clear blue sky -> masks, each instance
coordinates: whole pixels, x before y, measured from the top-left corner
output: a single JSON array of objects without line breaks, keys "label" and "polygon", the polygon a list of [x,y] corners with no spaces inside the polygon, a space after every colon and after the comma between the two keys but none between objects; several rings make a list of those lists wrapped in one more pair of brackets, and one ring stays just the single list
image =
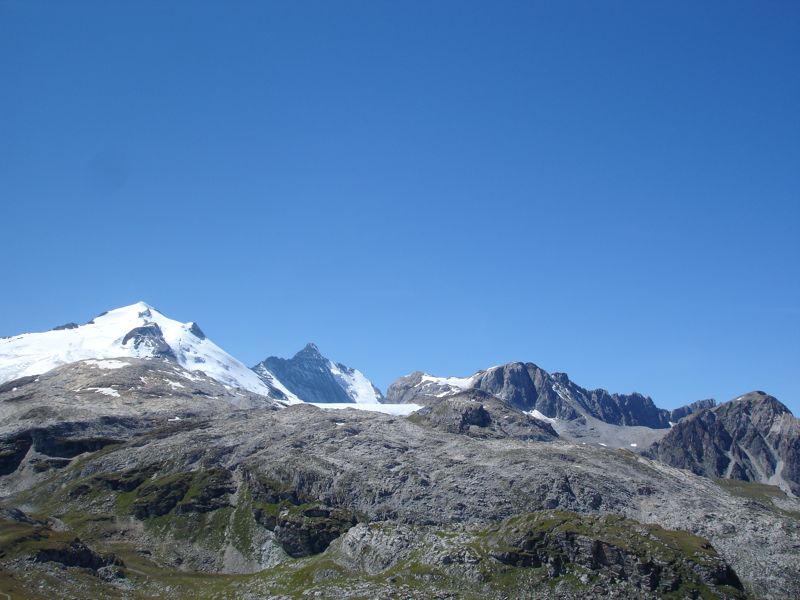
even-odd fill
[{"label": "clear blue sky", "polygon": [[328,356],[365,371],[380,387],[413,370],[459,375],[511,360],[532,361],[547,369],[565,371],[582,386],[648,393],[664,408],[710,396],[722,401],[753,389],[765,389],[800,413],[800,11],[798,2],[381,2],[147,2],[0,0],[0,201],[2,205],[0,335],[43,329],[144,299],[175,319],[198,321],[212,339],[250,365],[271,354],[288,356],[313,339]]}]

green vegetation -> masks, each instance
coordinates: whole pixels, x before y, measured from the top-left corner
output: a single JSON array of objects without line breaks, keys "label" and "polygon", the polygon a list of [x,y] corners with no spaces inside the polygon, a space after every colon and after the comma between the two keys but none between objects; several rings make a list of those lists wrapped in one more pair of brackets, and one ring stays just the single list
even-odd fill
[{"label": "green vegetation", "polygon": [[[408,533],[415,541],[412,553],[378,574],[367,573],[331,543],[359,520],[352,512],[319,503],[285,483],[249,472],[231,473],[220,468],[158,475],[166,470],[162,464],[148,468],[80,477],[55,490],[40,508],[38,524],[0,522],[0,591],[19,597],[119,597],[121,588],[79,569],[67,568],[58,574],[49,566],[37,563],[24,570],[14,569],[14,577],[2,569],[11,561],[32,557],[42,549],[60,549],[79,536],[97,553],[112,552],[124,560],[129,598],[230,598],[242,594],[300,596],[301,591],[315,591],[330,599],[357,590],[356,597],[424,597],[438,591],[456,593],[460,598],[535,597],[539,592],[581,595],[589,586],[619,586],[630,592],[641,588],[662,598],[719,598],[722,591],[730,598],[743,598],[735,579],[707,541],[685,532],[673,531],[611,515],[601,516],[552,511],[519,515],[492,526],[477,528],[418,527]],[[224,554],[234,548],[246,560],[259,561],[260,546],[271,536],[291,558],[278,565],[253,574],[223,575],[192,571],[199,568],[220,569]],[[725,481],[719,485],[755,501],[769,503],[783,493],[773,487]],[[140,548],[122,542],[119,533],[132,526],[157,543]],[[401,535],[397,525],[385,522],[369,525],[380,536]],[[68,527],[68,532],[54,531],[44,522],[48,515],[56,516]]]},{"label": "green vegetation", "polygon": [[760,483],[729,479],[715,479],[715,481],[721,488],[734,495],[751,500],[774,512],[800,520],[800,512],[787,510],[781,508],[775,504],[774,500],[789,499],[785,492],[776,486]]}]

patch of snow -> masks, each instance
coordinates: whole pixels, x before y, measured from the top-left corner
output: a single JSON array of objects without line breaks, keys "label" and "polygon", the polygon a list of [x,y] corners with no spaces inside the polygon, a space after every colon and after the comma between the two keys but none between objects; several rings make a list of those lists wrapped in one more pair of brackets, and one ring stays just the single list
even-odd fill
[{"label": "patch of snow", "polygon": [[180,421],[181,419],[180,417],[176,416],[167,420],[169,421],[167,422],[173,422]]},{"label": "patch of snow", "polygon": [[635,443],[631,443],[630,446],[633,447],[637,447],[639,446]]},{"label": "patch of snow", "polygon": [[117,397],[121,397],[118,391],[112,388],[108,387],[90,387],[84,389],[87,391],[92,391],[108,396]]},{"label": "patch of snow", "polygon": [[329,369],[334,377],[343,385],[347,394],[352,398],[354,402],[362,404],[375,404],[379,402],[379,397],[372,383],[359,371],[355,369],[350,369],[349,372],[342,369],[335,363],[329,360],[328,365]]},{"label": "patch of snow", "polygon": [[603,447],[607,447],[607,444],[601,442],[601,443],[598,444]]},{"label": "patch of snow", "polygon": [[398,416],[406,416],[422,408],[422,405],[412,404],[360,403],[308,403],[323,409],[339,410],[342,409],[352,409],[377,412]]},{"label": "patch of snow", "polygon": [[423,374],[421,378],[421,383],[431,383],[440,386],[446,386],[453,389],[464,390],[470,388],[474,379],[474,376],[462,378],[463,377],[437,377],[426,374]]},{"label": "patch of snow", "polygon": [[427,374],[422,374],[419,383],[415,384],[421,389],[423,393],[437,397],[442,397],[472,388],[476,378],[481,372],[468,377],[438,377]]},{"label": "patch of snow", "polygon": [[554,381],[553,388],[559,397],[565,402],[570,403],[572,400],[567,389],[560,383]]},{"label": "patch of snow", "polygon": [[530,411],[526,411],[526,415],[527,414],[537,419],[553,424],[557,422],[557,419],[555,418],[548,417],[537,410],[534,409]]},{"label": "patch of snow", "polygon": [[84,363],[101,369],[110,370],[123,368],[129,366],[129,363],[123,361],[113,360],[98,360],[91,359],[84,361]]},{"label": "patch of snow", "polygon": [[178,382],[172,381],[173,380],[168,380],[167,382],[170,387],[174,389],[186,388],[185,387],[185,386]]}]

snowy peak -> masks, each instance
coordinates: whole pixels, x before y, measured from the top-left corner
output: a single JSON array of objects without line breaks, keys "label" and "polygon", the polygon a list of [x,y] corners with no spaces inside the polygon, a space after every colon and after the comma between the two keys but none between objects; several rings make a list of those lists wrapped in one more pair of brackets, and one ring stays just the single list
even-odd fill
[{"label": "snowy peak", "polygon": [[289,360],[273,356],[266,359],[252,369],[266,384],[273,379],[280,379],[295,396],[307,402],[324,403],[344,403],[375,404],[383,401],[383,394],[360,371],[332,361],[323,356],[315,344],[309,343]]},{"label": "snowy peak", "polygon": [[23,334],[0,340],[0,383],[25,376],[41,374],[61,365],[87,359],[105,359],[125,357],[172,360],[190,371],[201,371],[225,385],[288,401],[298,401],[278,380],[268,385],[248,368],[208,339],[195,322],[182,323],[168,318],[152,306],[144,302],[137,303],[105,312],[83,325],[69,324],[47,332]]}]

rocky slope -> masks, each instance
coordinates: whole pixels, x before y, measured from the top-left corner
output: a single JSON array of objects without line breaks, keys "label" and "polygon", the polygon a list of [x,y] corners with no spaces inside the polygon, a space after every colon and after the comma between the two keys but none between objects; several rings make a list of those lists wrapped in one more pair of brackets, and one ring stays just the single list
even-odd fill
[{"label": "rocky slope", "polygon": [[[797,420],[774,398],[754,393],[722,406],[702,402],[678,414],[659,410],[646,397],[583,390],[565,376],[520,363],[483,371],[470,378],[436,378],[418,373],[392,389],[388,399],[425,404],[408,417],[331,406],[373,407],[379,393],[350,394],[355,371],[330,362],[309,346],[291,360],[264,364],[256,387],[226,353],[209,343],[196,325],[172,322],[150,307],[135,305],[97,318],[93,323],[3,340],[8,380],[0,384],[0,598],[299,598],[513,598],[800,598],[800,502],[773,485],[705,477],[717,475],[715,452],[727,452],[737,463],[720,474],[779,484],[796,481]],[[342,393],[324,409],[301,402],[289,405],[303,385],[327,398]],[[665,436],[652,455],[681,469],[630,451],[654,435]],[[670,430],[660,425],[676,416],[685,417]],[[273,366],[294,388],[280,384]],[[351,401],[373,394],[369,403]]]},{"label": "rocky slope", "polygon": [[273,377],[277,377],[295,396],[307,402],[324,403],[358,403],[371,404],[383,402],[383,395],[360,371],[332,361],[324,357],[314,343],[310,343],[289,359],[269,357],[254,367],[253,371],[267,382]]},{"label": "rocky slope", "polygon": [[[547,425],[478,390],[441,400],[408,418],[354,410],[324,410],[303,403],[280,409],[264,397],[230,397],[230,390],[209,378],[194,382],[172,362],[128,359],[124,367],[109,370],[82,363],[64,366],[32,380],[16,381],[0,395],[0,438],[7,472],[0,477],[4,521],[0,552],[0,591],[31,597],[152,597],[295,597],[305,589],[329,598],[380,595],[403,597],[602,597],[606,588],[623,598],[681,597],[692,594],[719,597],[785,598],[800,595],[797,561],[800,503],[772,488],[733,488],[628,452],[560,441]],[[93,562],[95,570],[65,564],[76,555]]]},{"label": "rocky slope", "polygon": [[657,408],[650,398],[640,394],[613,394],[602,389],[588,390],[573,383],[565,373],[549,373],[532,363],[522,363],[516,362],[480,371],[468,378],[446,377],[436,377],[419,372],[400,378],[388,387],[386,396],[387,402],[412,402],[423,405],[432,398],[437,398],[469,389],[478,389],[493,395],[512,406],[524,411],[536,411],[544,416],[568,421],[587,416],[612,425],[635,426],[664,429],[670,427],[670,422],[683,417],[704,406],[703,402],[672,411]]},{"label": "rocky slope", "polygon": [[647,452],[650,456],[668,464],[708,476],[767,483],[778,486],[788,492],[800,495],[800,421],[792,415],[788,408],[773,397],[761,392],[752,392],[731,401],[695,414],[677,424]]},{"label": "rocky slope", "polygon": [[29,376],[0,385],[0,476],[0,495],[32,484],[69,465],[75,457],[126,441],[142,432],[163,427],[180,428],[182,420],[208,415],[219,415],[238,410],[258,408],[272,410],[280,406],[276,401],[241,389],[230,388],[201,373],[189,371],[168,360],[120,358],[104,360],[85,360],[61,366],[38,376]]}]

